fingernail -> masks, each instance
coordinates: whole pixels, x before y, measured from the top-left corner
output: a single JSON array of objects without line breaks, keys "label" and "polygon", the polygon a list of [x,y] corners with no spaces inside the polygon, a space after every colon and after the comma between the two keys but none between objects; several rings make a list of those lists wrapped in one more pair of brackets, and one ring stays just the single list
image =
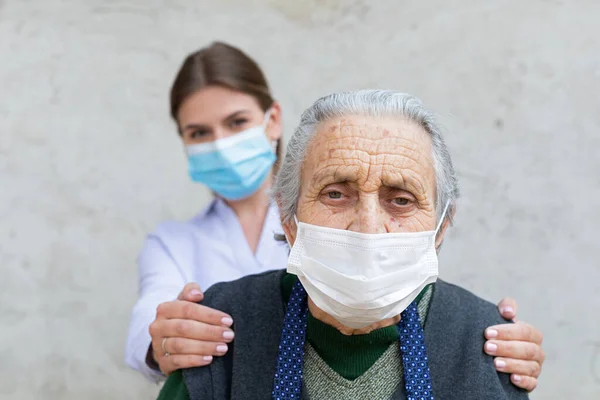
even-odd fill
[{"label": "fingernail", "polygon": [[512,377],[514,382],[517,383],[519,383],[521,381],[521,377],[518,375],[513,375]]},{"label": "fingernail", "polygon": [[232,331],[225,331],[223,334],[223,338],[229,340],[234,338],[234,332]]},{"label": "fingernail", "polygon": [[216,351],[221,353],[225,353],[228,349],[228,346],[226,345],[219,345],[216,347]]},{"label": "fingernail", "polygon": [[213,357],[211,356],[204,356],[203,359],[204,361],[208,361],[208,362],[212,361]]},{"label": "fingernail", "polygon": [[497,345],[493,343],[486,343],[485,347],[488,353],[493,354],[497,351]]},{"label": "fingernail", "polygon": [[510,313],[514,313],[514,309],[511,307],[507,306],[507,307],[502,308],[502,310],[501,310],[503,314]]},{"label": "fingernail", "polygon": [[494,362],[497,369],[504,369],[506,367],[506,363],[505,361],[496,359]]},{"label": "fingernail", "polygon": [[494,329],[488,329],[486,332],[486,336],[489,338],[496,338],[498,335],[498,331]]},{"label": "fingernail", "polygon": [[192,289],[189,293],[189,295],[193,296],[197,296],[202,294],[202,292],[196,289]]},{"label": "fingernail", "polygon": [[227,317],[223,317],[221,320],[222,324],[229,327],[230,326],[232,325],[233,321],[231,318]]}]

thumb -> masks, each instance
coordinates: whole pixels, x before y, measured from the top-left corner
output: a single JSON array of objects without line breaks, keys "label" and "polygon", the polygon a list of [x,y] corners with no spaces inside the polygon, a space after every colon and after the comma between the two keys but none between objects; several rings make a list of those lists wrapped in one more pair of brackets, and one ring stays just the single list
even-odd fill
[{"label": "thumb", "polygon": [[501,315],[504,319],[516,321],[517,309],[517,303],[514,299],[510,298],[505,298],[500,301],[498,305],[498,309]]},{"label": "thumb", "polygon": [[189,283],[185,285],[184,289],[179,293],[178,300],[188,301],[193,302],[198,302],[202,300],[204,296],[202,291],[197,283],[193,282],[194,283]]}]

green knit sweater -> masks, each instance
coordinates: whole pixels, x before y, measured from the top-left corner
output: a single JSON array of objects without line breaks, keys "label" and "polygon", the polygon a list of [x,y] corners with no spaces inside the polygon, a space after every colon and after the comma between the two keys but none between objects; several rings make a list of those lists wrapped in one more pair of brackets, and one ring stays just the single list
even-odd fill
[{"label": "green knit sweater", "polygon": [[343,400],[352,399],[387,400],[391,398],[403,381],[403,368],[399,342],[395,341],[370,368],[357,378],[352,380],[346,379],[329,367],[325,361],[320,357],[308,342],[305,347],[304,363],[302,371],[303,375],[303,391],[307,399]]},{"label": "green knit sweater", "polygon": [[[366,335],[344,335],[334,328],[314,318],[309,311],[307,323],[307,341],[317,354],[327,365],[334,372],[344,379],[351,381],[363,375],[390,347],[393,343],[398,341],[398,331],[395,325],[376,330]],[[165,383],[159,395],[158,400],[190,400],[181,369],[171,374]],[[419,313],[424,325],[434,286],[428,285],[417,298]],[[293,286],[297,280],[296,275],[286,274],[282,280],[283,297],[286,303],[290,297]]]}]

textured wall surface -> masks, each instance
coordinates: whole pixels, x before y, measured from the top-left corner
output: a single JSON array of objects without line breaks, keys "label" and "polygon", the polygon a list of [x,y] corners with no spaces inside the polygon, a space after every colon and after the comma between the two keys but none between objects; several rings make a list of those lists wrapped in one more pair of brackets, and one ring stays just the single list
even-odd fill
[{"label": "textured wall surface", "polygon": [[535,399],[600,399],[600,263],[597,256],[600,215],[600,1],[434,0],[430,1],[308,0],[108,0],[0,0],[0,339],[0,399],[150,399],[159,389],[123,364],[124,344],[130,309],[136,299],[136,258],[145,234],[164,218],[186,219],[207,202],[207,192],[188,182],[182,149],[168,115],[166,92],[184,55],[218,38],[242,47],[261,63],[284,110],[288,136],[301,111],[320,95],[339,90],[380,87],[412,92],[441,114],[448,129],[447,137],[462,181],[463,196],[455,227],[441,254],[441,275],[495,302],[507,294],[519,300],[521,318],[538,326],[545,334],[546,363]]}]

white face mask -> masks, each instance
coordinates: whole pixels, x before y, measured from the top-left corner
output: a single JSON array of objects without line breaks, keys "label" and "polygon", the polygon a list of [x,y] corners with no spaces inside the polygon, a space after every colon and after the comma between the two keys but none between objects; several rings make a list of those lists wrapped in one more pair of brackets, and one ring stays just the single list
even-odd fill
[{"label": "white face mask", "polygon": [[438,260],[435,245],[436,236],[447,210],[449,203],[445,208],[438,225],[435,231],[408,233],[365,234],[344,230],[323,227],[297,222],[297,235],[288,260],[287,271],[298,276],[307,293],[315,305],[345,326],[355,329],[359,329],[400,314],[412,303],[425,286],[436,281],[438,276]]}]

